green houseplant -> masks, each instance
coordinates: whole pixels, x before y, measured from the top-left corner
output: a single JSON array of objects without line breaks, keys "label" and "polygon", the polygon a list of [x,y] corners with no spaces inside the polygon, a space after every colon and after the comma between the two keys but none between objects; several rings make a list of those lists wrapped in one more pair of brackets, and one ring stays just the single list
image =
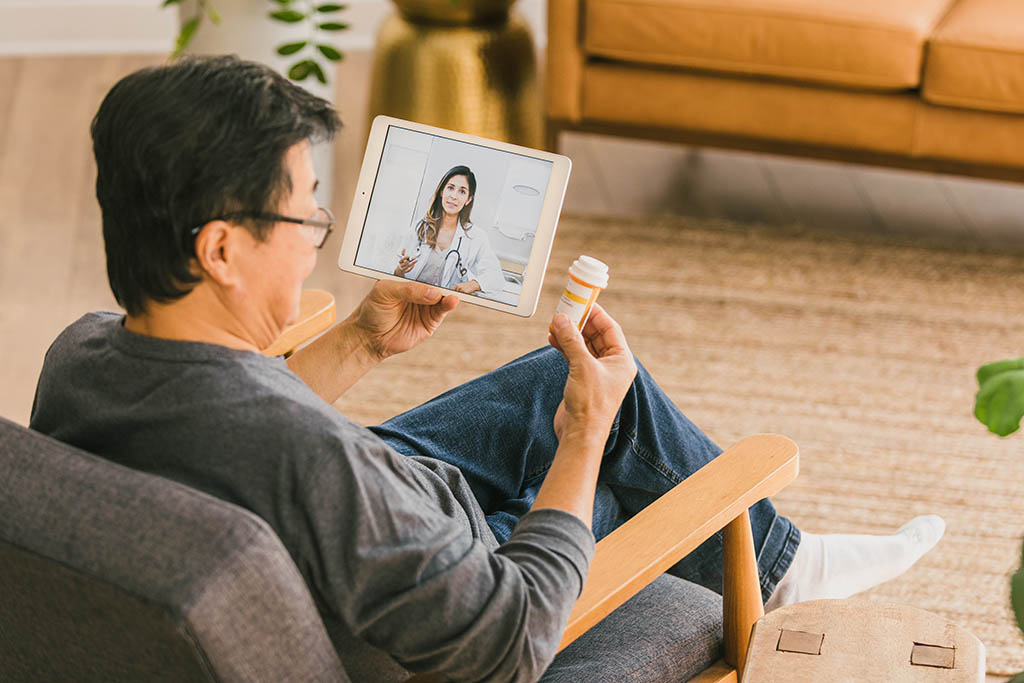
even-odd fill
[{"label": "green houseplant", "polygon": [[[330,42],[329,36],[348,28],[347,24],[337,21],[336,14],[345,9],[345,5],[317,0],[249,0],[254,4],[265,4],[268,20],[286,25],[305,25],[309,32],[304,39],[287,41],[276,46],[276,54],[285,57],[294,57],[294,61],[287,70],[287,76],[294,81],[303,81],[312,76],[323,85],[328,82],[327,71],[321,63],[321,59],[337,63],[343,56],[338,47]],[[181,26],[171,57],[175,58],[183,54],[202,25],[207,20],[213,24],[221,23],[221,16],[211,0],[195,0],[189,7],[194,7],[194,14],[187,18],[183,15]],[[182,5],[184,0],[163,0],[162,6]]]},{"label": "green houseplant", "polygon": [[[976,398],[975,415],[992,432],[1002,437],[1012,434],[1020,428],[1020,422],[1024,414],[1024,357],[999,361],[983,365],[977,372],[979,388]],[[1022,567],[1010,578],[1011,604],[1019,627],[1024,631],[1024,557],[1022,557]],[[1010,683],[1024,683],[1024,672],[1011,679]]]}]

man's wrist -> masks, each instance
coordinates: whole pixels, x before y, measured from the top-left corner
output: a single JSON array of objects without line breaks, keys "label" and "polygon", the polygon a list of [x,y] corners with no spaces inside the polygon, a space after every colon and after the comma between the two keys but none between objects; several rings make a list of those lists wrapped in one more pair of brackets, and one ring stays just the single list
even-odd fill
[{"label": "man's wrist", "polygon": [[591,444],[603,447],[607,440],[615,417],[607,418],[600,416],[588,415],[568,418],[563,426],[559,435],[559,442],[574,442],[581,445]]},{"label": "man's wrist", "polygon": [[371,340],[371,335],[357,323],[355,319],[351,317],[339,324],[341,336],[338,341],[338,348],[339,352],[368,370],[375,366],[387,357]]}]

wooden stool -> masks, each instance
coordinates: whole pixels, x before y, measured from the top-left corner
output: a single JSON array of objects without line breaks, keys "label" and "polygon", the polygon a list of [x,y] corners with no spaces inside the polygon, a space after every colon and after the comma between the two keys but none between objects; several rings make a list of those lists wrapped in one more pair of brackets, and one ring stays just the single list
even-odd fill
[{"label": "wooden stool", "polygon": [[983,683],[985,679],[984,646],[975,636],[962,627],[926,611],[911,607],[850,599],[810,601],[787,606],[768,613],[755,623],[741,680],[745,683],[794,683],[832,681],[863,681],[897,683]]}]

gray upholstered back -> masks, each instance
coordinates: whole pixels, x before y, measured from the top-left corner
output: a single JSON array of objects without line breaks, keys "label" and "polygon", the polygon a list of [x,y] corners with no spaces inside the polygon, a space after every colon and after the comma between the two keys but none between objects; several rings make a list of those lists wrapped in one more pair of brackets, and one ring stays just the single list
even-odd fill
[{"label": "gray upholstered back", "polygon": [[348,681],[301,576],[276,535],[262,520],[242,509],[166,479],[131,470],[60,443],[0,418],[0,676],[3,680]]}]

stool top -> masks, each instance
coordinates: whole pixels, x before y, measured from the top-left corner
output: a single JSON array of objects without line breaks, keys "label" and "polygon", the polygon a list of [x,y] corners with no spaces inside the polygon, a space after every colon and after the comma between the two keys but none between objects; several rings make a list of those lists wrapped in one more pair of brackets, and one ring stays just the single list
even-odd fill
[{"label": "stool top", "polygon": [[969,631],[932,613],[914,607],[872,602],[860,599],[810,601],[787,606],[770,612],[755,623],[742,678],[753,683],[840,681],[885,681],[893,683],[983,683],[985,678],[984,645]]}]

